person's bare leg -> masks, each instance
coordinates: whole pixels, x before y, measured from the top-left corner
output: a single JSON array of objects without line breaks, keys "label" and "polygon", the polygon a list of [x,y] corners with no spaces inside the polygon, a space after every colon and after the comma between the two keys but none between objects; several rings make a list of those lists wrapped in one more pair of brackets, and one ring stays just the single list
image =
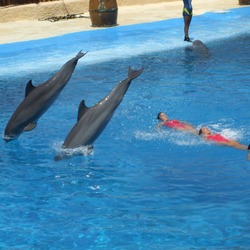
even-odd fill
[{"label": "person's bare leg", "polygon": [[185,38],[189,38],[189,28],[192,18],[192,16],[184,16],[184,30]]},{"label": "person's bare leg", "polygon": [[186,124],[184,127],[179,129],[179,130],[194,133],[192,134],[198,135],[199,131],[193,127],[194,126],[188,125]]},{"label": "person's bare leg", "polygon": [[236,141],[232,140],[229,140],[228,146],[230,146],[240,149],[246,150],[249,148],[246,146],[241,144]]}]

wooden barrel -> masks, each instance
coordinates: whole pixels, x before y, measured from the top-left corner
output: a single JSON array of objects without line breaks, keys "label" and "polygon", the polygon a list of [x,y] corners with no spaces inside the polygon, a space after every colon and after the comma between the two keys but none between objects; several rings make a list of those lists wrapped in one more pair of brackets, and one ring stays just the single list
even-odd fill
[{"label": "wooden barrel", "polygon": [[250,0],[239,0],[239,4],[242,5],[249,5],[250,4]]},{"label": "wooden barrel", "polygon": [[90,0],[89,5],[89,11],[90,17],[92,24],[93,27],[104,27],[113,26],[117,25],[117,19],[118,9],[116,0]]}]

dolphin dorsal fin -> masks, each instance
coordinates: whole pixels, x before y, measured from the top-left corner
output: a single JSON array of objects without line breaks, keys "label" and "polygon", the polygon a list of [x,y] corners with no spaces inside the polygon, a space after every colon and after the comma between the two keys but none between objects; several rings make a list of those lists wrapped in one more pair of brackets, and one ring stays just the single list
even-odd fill
[{"label": "dolphin dorsal fin", "polygon": [[26,86],[25,95],[26,98],[36,87],[32,84],[32,80],[29,80]]},{"label": "dolphin dorsal fin", "polygon": [[78,111],[78,115],[77,120],[78,122],[84,114],[85,114],[88,109],[89,108],[85,105],[85,101],[83,100],[82,100],[79,105]]}]

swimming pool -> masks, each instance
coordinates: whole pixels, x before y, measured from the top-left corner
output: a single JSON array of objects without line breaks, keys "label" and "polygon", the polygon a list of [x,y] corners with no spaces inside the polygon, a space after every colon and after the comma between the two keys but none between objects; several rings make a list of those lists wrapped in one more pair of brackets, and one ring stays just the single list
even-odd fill
[{"label": "swimming pool", "polygon": [[[190,36],[202,40],[209,47],[211,56],[207,58],[188,53],[184,48],[188,45],[183,42],[183,22],[182,18],[159,22],[78,33],[47,39],[12,44],[0,45],[0,108],[1,112],[0,125],[2,132],[11,115],[24,96],[26,82],[31,78],[36,86],[45,81],[79,50],[90,51],[80,60],[70,81],[56,102],[40,120],[35,130],[21,135],[19,139],[7,144],[0,140],[1,194],[0,249],[214,249],[246,249],[250,246],[249,227],[250,163],[247,159],[247,153],[233,148],[221,147],[205,143],[198,137],[165,129],[160,132],[155,129],[157,112],[164,111],[172,118],[184,120],[193,124],[198,128],[204,125],[244,144],[249,144],[250,57],[249,53],[250,35],[249,8],[242,8],[223,13],[209,13],[193,18]],[[93,105],[107,94],[121,80],[126,78],[129,65],[136,68],[145,67],[143,74],[133,81],[124,99],[106,129],[96,141],[93,155],[86,157],[77,156],[58,162],[54,162],[54,156],[76,120],[79,101],[85,99],[87,105]]]}]

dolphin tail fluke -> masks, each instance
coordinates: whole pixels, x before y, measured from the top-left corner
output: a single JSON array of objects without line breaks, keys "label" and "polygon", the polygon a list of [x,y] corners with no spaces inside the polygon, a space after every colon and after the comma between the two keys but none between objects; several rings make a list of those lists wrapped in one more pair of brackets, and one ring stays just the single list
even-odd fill
[{"label": "dolphin tail fluke", "polygon": [[143,72],[144,68],[143,68],[140,70],[134,70],[130,67],[129,66],[128,78],[131,79],[131,80],[136,78]]},{"label": "dolphin tail fluke", "polygon": [[81,51],[80,50],[76,56],[76,58],[77,60],[84,56],[84,55],[88,53],[86,51],[85,53]]}]

